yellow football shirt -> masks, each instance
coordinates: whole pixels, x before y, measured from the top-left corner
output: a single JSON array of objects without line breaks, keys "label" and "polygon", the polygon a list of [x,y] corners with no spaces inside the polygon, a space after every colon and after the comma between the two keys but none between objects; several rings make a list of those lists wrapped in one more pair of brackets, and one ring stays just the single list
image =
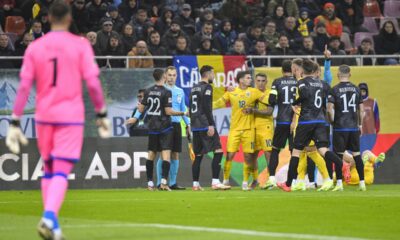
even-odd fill
[{"label": "yellow football shirt", "polygon": [[[255,114],[255,127],[258,128],[260,127],[263,128],[267,127],[267,125],[272,125],[273,123],[273,115],[267,116],[263,115]],[[255,105],[255,107],[259,110],[266,110],[268,107],[268,102],[267,104],[262,102],[257,101]],[[268,89],[264,91],[265,97],[264,95],[264,99],[269,100],[270,90]]]}]

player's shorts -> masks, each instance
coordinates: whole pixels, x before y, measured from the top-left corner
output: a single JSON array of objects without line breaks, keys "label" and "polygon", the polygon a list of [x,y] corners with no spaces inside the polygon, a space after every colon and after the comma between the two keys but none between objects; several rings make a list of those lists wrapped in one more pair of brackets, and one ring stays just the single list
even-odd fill
[{"label": "player's shorts", "polygon": [[329,147],[331,144],[330,129],[330,125],[325,125],[328,142]]},{"label": "player's shorts", "polygon": [[352,152],[360,152],[360,132],[358,131],[351,131],[347,132],[337,131],[333,131],[333,148],[334,152],[341,153],[346,152],[344,151],[348,150]]},{"label": "player's shorts", "polygon": [[240,145],[242,145],[242,149],[244,153],[253,153],[255,149],[255,129],[250,129],[246,130],[233,130],[229,132],[227,144],[227,152],[232,152],[230,153],[238,152],[240,147]]},{"label": "player's shorts", "polygon": [[296,129],[296,133],[294,139],[293,146],[295,149],[302,150],[307,146],[310,144],[311,140],[314,140],[315,144],[317,148],[326,147],[328,147],[328,142],[325,125],[322,123],[315,123],[311,124],[302,124],[298,125]]},{"label": "player's shorts", "polygon": [[289,147],[290,145],[291,147],[293,138],[290,132],[290,124],[277,124],[275,128],[273,139],[273,143],[272,144],[275,148],[282,149],[286,146],[287,141],[289,140]]},{"label": "player's shorts", "polygon": [[161,133],[157,134],[149,134],[148,146],[148,150],[154,152],[158,152],[166,150],[172,150],[173,144],[173,127],[170,127],[170,129]]},{"label": "player's shorts", "polygon": [[267,151],[271,151],[272,149],[272,139],[274,134],[272,133],[274,132],[273,127],[272,125],[265,125],[267,126],[260,127],[256,127],[255,132],[255,151],[260,151],[258,150]]},{"label": "player's shorts", "polygon": [[176,152],[180,153],[182,150],[182,130],[181,125],[182,124],[173,122],[172,124],[173,126],[173,137],[172,148],[172,152]]},{"label": "player's shorts", "polygon": [[36,126],[38,147],[41,155],[44,161],[48,161],[52,159],[58,160],[62,160],[72,162],[78,162],[81,156],[81,152],[83,143],[84,125],[66,125],[56,124],[58,125],[37,123]]},{"label": "player's shorts", "polygon": [[210,136],[207,135],[207,131],[193,131],[193,150],[196,155],[201,155],[209,153],[222,148],[219,135],[217,131],[215,131],[214,135],[210,137]]}]

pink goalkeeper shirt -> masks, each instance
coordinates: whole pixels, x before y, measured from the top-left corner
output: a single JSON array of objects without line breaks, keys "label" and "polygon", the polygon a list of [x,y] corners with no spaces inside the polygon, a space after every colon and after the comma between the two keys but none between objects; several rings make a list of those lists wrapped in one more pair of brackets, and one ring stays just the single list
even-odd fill
[{"label": "pink goalkeeper shirt", "polygon": [[82,92],[82,82],[85,80],[92,101],[97,112],[105,106],[101,85],[98,77],[99,73],[99,69],[95,61],[93,51],[89,42],[83,38],[64,31],[54,31],[49,33],[30,44],[25,53],[22,68],[20,74],[21,80],[16,99],[13,113],[19,117],[23,114],[23,110],[27,100],[31,88],[34,81],[36,81],[36,103],[35,118],[38,123],[82,124],[84,121],[84,108]]}]

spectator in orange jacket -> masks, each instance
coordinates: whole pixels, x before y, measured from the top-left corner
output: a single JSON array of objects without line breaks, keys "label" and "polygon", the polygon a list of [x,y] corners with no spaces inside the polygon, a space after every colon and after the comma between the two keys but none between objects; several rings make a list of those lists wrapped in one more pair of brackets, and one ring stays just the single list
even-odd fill
[{"label": "spectator in orange jacket", "polygon": [[336,17],[335,12],[335,5],[329,2],[324,5],[324,9],[323,14],[315,18],[314,23],[315,27],[319,22],[323,22],[325,24],[327,32],[330,37],[335,36],[341,37],[343,28],[342,21],[338,18]]},{"label": "spectator in orange jacket", "polygon": [[[133,47],[131,51],[128,54],[128,56],[152,56],[150,52],[148,50],[147,45],[145,41],[139,41],[136,43],[136,47]],[[129,62],[129,68],[151,68],[154,66],[153,59],[149,59],[148,58],[144,59],[130,59]]]}]

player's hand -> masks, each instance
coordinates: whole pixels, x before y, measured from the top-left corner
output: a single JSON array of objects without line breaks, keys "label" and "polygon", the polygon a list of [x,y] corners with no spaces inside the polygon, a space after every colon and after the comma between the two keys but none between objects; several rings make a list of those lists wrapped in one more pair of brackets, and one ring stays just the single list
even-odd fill
[{"label": "player's hand", "polygon": [[331,57],[331,53],[328,49],[327,43],[326,45],[325,43],[325,48],[324,53],[325,59],[330,59]]},{"label": "player's hand", "polygon": [[362,125],[359,126],[360,136],[364,135],[363,134]]},{"label": "player's hand", "polygon": [[137,120],[137,118],[130,118],[125,121],[125,125],[132,125],[136,124]]},{"label": "player's hand", "polygon": [[249,107],[245,108],[243,108],[242,111],[244,114],[252,114],[254,112],[253,108]]},{"label": "player's hand", "polygon": [[209,126],[208,128],[207,135],[211,137],[215,134],[215,131],[214,126]]},{"label": "player's hand", "polygon": [[235,88],[234,86],[228,86],[227,88],[226,86],[226,91],[231,92],[232,92],[236,89]]},{"label": "player's hand", "polygon": [[293,113],[294,112],[296,115],[300,115],[299,108],[298,106],[292,106]]},{"label": "player's hand", "polygon": [[190,125],[187,125],[186,128],[186,132],[187,136],[189,136],[190,138],[191,134],[191,129]]},{"label": "player's hand", "polygon": [[27,139],[21,131],[19,119],[13,119],[8,130],[6,138],[6,145],[12,153],[17,154],[21,153],[20,152],[20,144],[25,145],[29,144]]},{"label": "player's hand", "polygon": [[106,110],[104,110],[97,113],[97,118],[96,123],[98,127],[98,132],[100,137],[103,138],[107,138],[111,137],[111,125],[110,121],[107,117],[107,113]]},{"label": "player's hand", "polygon": [[296,123],[294,122],[292,122],[290,126],[290,133],[293,134],[296,128]]}]

